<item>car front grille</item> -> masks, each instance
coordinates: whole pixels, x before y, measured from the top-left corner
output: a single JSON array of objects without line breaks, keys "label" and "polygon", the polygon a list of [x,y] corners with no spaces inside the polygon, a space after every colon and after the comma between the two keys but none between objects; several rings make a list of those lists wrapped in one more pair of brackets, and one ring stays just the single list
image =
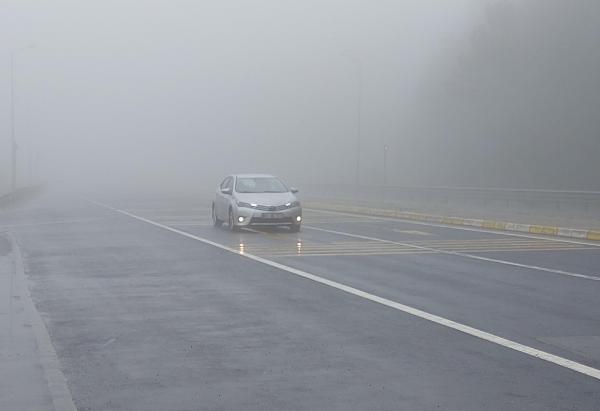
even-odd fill
[{"label": "car front grille", "polygon": [[257,205],[257,206],[252,208],[263,211],[280,211],[285,210],[289,208],[292,208],[285,205],[274,206]]}]

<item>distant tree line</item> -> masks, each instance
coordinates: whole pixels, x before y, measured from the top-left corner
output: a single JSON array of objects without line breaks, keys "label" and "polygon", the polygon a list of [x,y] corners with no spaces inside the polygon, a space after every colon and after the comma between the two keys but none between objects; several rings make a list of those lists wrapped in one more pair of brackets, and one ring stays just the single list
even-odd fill
[{"label": "distant tree line", "polygon": [[543,0],[491,2],[486,9],[484,21],[470,33],[470,37],[443,72],[442,79],[423,90],[418,120],[412,131],[418,130],[419,141],[415,143],[416,159],[428,155],[435,161],[416,164],[429,184],[600,190],[600,0]]}]

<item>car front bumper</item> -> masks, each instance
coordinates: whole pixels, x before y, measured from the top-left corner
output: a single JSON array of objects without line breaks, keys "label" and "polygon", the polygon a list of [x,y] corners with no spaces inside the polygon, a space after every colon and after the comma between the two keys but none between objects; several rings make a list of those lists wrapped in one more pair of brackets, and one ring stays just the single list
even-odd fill
[{"label": "car front bumper", "polygon": [[[287,225],[287,226],[300,224],[302,220],[302,211],[301,207],[293,207],[285,210],[277,211],[265,211],[242,207],[238,207],[235,217],[235,224],[240,227],[251,226],[278,226]],[[243,221],[238,221],[241,216]]]}]

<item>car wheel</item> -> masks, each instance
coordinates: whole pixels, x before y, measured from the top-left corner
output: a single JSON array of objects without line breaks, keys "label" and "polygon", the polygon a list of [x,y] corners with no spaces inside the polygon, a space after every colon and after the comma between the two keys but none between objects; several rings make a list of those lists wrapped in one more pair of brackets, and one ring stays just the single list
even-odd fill
[{"label": "car wheel", "polygon": [[229,210],[229,214],[228,223],[230,231],[234,231],[233,232],[240,230],[239,229],[235,224],[235,222],[233,212],[231,208]]},{"label": "car wheel", "polygon": [[301,231],[301,224],[292,224],[294,225],[290,226],[290,231],[296,233]]},{"label": "car wheel", "polygon": [[218,220],[214,203],[212,205],[212,218],[214,227],[221,227],[223,223],[223,221],[219,219]]}]

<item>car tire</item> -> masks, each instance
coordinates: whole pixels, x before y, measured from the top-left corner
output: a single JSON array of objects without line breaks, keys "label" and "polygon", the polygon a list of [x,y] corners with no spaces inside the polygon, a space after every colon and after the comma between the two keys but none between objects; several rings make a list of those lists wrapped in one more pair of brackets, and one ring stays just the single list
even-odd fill
[{"label": "car tire", "polygon": [[218,219],[218,216],[217,218],[214,202],[212,205],[212,214],[213,226],[217,228],[222,226],[223,222],[222,220]]},{"label": "car tire", "polygon": [[231,208],[229,209],[228,224],[230,231],[234,232],[239,231],[239,227],[235,225],[235,222],[232,209]]},{"label": "car tire", "polygon": [[294,224],[290,226],[290,231],[296,233],[301,231],[301,224]]}]

